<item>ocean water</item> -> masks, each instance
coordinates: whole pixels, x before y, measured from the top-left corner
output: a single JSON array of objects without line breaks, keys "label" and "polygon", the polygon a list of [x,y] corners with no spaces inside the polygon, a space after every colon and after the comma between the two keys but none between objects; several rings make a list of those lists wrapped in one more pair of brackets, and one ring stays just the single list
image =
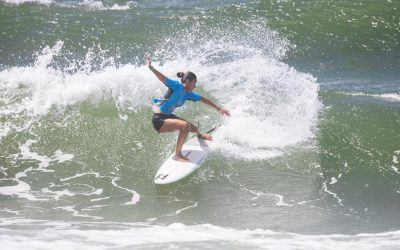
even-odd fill
[{"label": "ocean water", "polygon": [[[396,0],[241,1],[227,0],[216,1],[36,0],[0,0],[0,242],[3,249],[333,249],[400,249],[400,2]],[[231,118],[223,117],[206,105],[190,102],[175,112],[206,130],[216,123],[222,124],[215,133],[210,156],[196,173],[178,184],[158,187],[152,182],[157,169],[174,150],[177,133],[159,134],[151,126],[151,99],[164,93],[166,89],[146,67],[143,59],[146,54],[152,55],[155,67],[172,79],[178,71],[190,70],[198,75],[198,91],[231,110]]]}]

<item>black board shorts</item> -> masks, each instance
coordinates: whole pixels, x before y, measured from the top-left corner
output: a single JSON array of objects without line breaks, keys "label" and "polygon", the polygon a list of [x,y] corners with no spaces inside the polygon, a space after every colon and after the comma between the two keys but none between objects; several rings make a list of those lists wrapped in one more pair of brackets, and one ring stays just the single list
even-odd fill
[{"label": "black board shorts", "polygon": [[173,114],[153,113],[152,123],[154,128],[158,133],[164,123],[166,119],[182,119],[177,116]]}]

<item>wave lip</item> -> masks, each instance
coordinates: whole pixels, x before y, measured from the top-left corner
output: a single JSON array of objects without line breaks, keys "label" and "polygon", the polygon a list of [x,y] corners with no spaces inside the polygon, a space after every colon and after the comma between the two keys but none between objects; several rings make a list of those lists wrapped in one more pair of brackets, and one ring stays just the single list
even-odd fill
[{"label": "wave lip", "polygon": [[155,54],[167,57],[161,71],[170,74],[175,74],[176,69],[194,71],[197,75],[199,80],[198,85],[205,90],[207,96],[214,98],[221,105],[231,111],[232,117],[223,120],[222,126],[215,132],[214,141],[211,146],[214,150],[218,150],[228,157],[240,158],[248,160],[260,160],[278,156],[283,154],[292,147],[296,147],[303,143],[309,144],[313,139],[319,112],[322,106],[318,96],[319,85],[311,74],[300,72],[282,61],[288,50],[294,47],[290,42],[273,30],[269,29],[267,24],[261,20],[249,20],[231,23],[227,20],[223,20],[215,26],[207,27],[207,32],[201,23],[189,28],[183,27],[180,32],[188,35],[182,37],[175,35],[163,40]]},{"label": "wave lip", "polygon": [[144,85],[140,83],[146,82],[146,78],[151,78],[147,68],[143,66],[137,68],[133,65],[129,64],[117,67],[112,63],[97,70],[93,70],[91,62],[95,54],[89,51],[82,62],[77,62],[64,69],[55,68],[55,57],[62,56],[63,41],[59,41],[52,47],[46,46],[39,54],[34,65],[11,67],[0,72],[0,103],[0,114],[7,116],[11,119],[0,124],[0,135],[4,137],[13,130],[21,131],[27,128],[33,122],[55,110],[61,111],[67,106],[76,104],[85,101],[91,101],[95,103],[102,99],[114,99],[117,106],[122,109],[132,108],[149,105],[150,97],[159,84],[155,82]]}]

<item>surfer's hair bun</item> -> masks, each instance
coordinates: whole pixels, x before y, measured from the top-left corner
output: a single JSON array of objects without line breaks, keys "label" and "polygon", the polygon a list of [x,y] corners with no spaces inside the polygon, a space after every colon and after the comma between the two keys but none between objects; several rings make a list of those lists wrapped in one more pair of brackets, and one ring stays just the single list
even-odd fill
[{"label": "surfer's hair bun", "polygon": [[187,73],[179,72],[177,73],[177,77],[180,78],[183,83],[187,80],[191,81],[193,80],[197,80],[197,77],[193,72],[189,71],[185,72]]},{"label": "surfer's hair bun", "polygon": [[177,75],[178,78],[183,78],[184,77],[184,73],[182,72],[178,72]]}]

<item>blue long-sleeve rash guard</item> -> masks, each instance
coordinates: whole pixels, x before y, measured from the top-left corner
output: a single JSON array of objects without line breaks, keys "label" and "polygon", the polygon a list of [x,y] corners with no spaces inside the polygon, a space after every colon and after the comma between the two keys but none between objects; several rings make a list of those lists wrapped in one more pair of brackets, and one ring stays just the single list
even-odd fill
[{"label": "blue long-sleeve rash guard", "polygon": [[195,92],[191,91],[185,91],[184,86],[181,82],[167,78],[166,77],[165,84],[169,89],[170,90],[164,98],[165,99],[154,98],[153,101],[155,103],[159,103],[159,107],[161,112],[167,114],[172,114],[172,113],[175,109],[176,108],[182,106],[186,100],[196,101],[200,101],[202,97],[201,95]]}]

